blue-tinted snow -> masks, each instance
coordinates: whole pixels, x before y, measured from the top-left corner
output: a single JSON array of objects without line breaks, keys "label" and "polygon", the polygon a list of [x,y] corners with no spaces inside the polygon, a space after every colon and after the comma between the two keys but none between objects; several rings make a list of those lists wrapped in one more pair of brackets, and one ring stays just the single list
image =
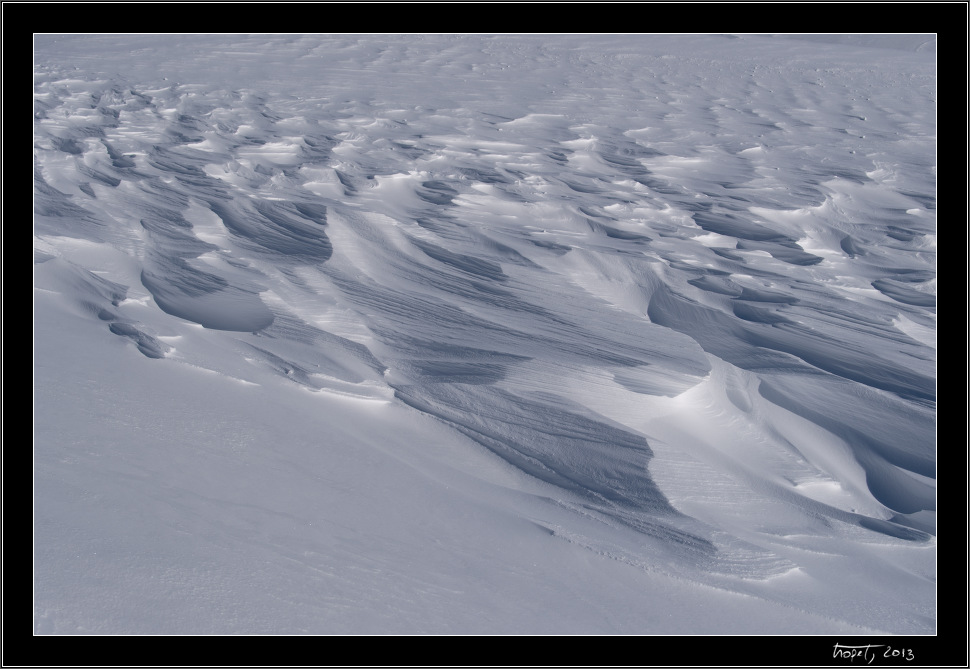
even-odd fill
[{"label": "blue-tinted snow", "polygon": [[[764,36],[302,36],[44,35],[35,44],[34,198],[36,347],[36,631],[41,632],[523,632],[636,633],[933,632],[935,628],[935,63],[932,36],[804,41]],[[669,602],[664,617],[650,609],[656,596]]]}]

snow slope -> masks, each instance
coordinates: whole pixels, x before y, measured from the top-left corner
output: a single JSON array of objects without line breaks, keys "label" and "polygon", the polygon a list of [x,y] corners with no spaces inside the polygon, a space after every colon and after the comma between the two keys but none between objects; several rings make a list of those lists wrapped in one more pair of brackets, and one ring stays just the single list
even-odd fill
[{"label": "snow slope", "polygon": [[36,633],[167,633],[934,634],[936,626],[936,69],[934,36],[844,36],[831,40],[742,35],[363,35],[37,35],[34,82],[34,628]]}]

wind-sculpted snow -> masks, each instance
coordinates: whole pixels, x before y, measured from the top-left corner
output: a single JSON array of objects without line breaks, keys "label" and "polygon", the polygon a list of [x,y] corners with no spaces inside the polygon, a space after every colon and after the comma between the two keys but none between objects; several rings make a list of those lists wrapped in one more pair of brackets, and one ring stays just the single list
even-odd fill
[{"label": "wind-sculpted snow", "polygon": [[[186,555],[205,554],[210,543],[235,554],[203,594],[215,609],[279,597],[296,611],[274,625],[257,615],[192,631],[496,631],[502,624],[474,627],[476,606],[498,621],[515,605],[491,601],[497,550],[517,584],[551,545],[618,563],[649,599],[675,581],[718,592],[715,631],[829,631],[931,633],[935,628],[936,447],[935,66],[929,39],[897,40],[893,49],[768,37],[670,36],[106,36],[37,37],[35,59],[34,194],[37,421],[38,493],[55,489],[76,440],[116,444],[120,476],[147,482],[147,501],[111,506],[121,528],[136,517],[165,536],[189,537]],[[79,590],[68,603],[49,583],[62,583],[70,551],[50,534],[101,497],[55,493],[37,508],[39,630],[132,631]],[[133,371],[91,383],[134,413],[128,421],[67,425],[53,408],[77,381],[45,358]],[[517,631],[690,632],[698,609],[686,605],[669,623],[651,617],[650,630],[591,621],[526,625]],[[292,569],[292,581],[267,585],[267,598],[225,584],[263,560]],[[138,386],[167,406],[201,380],[219,391],[179,417],[136,402]],[[384,618],[359,567],[362,559],[384,586],[397,574],[401,619]],[[170,419],[181,437],[170,468],[164,448],[130,453],[136,423],[163,440]],[[551,566],[534,597],[561,608],[560,577]],[[763,606],[746,627],[730,613],[742,594]],[[351,617],[322,614],[312,597],[332,602],[335,586]],[[84,336],[70,343],[40,324],[69,323]],[[447,556],[423,568],[420,547],[433,544]],[[113,532],[93,521],[77,531],[96,540]],[[475,537],[464,518],[485,518],[486,535]],[[281,406],[287,424],[266,424],[270,406]],[[479,595],[456,598],[452,576]],[[420,519],[434,499],[437,529]],[[92,481],[119,493],[92,465]],[[147,580],[135,589],[148,602],[154,590]]]}]

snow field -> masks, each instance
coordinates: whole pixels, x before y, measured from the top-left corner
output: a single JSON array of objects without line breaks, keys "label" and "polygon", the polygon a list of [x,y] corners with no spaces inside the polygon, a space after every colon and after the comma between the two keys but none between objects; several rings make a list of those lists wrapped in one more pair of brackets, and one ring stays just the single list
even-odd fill
[{"label": "snow field", "polygon": [[202,36],[42,36],[36,37],[34,111],[35,631],[41,633],[469,633],[632,634],[935,633],[936,498],[935,58],[931,36],[825,43],[770,36]]}]

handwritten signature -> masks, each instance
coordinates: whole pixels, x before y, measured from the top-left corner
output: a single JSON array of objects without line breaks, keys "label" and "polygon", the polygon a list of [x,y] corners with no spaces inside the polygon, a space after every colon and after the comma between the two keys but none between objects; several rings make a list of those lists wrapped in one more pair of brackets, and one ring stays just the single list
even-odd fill
[{"label": "handwritten signature", "polygon": [[847,659],[851,662],[858,658],[867,664],[871,664],[876,657],[880,656],[884,658],[901,659],[908,661],[913,661],[915,657],[912,649],[902,648],[894,648],[888,645],[880,645],[848,646],[836,643],[834,647],[833,658]]}]

